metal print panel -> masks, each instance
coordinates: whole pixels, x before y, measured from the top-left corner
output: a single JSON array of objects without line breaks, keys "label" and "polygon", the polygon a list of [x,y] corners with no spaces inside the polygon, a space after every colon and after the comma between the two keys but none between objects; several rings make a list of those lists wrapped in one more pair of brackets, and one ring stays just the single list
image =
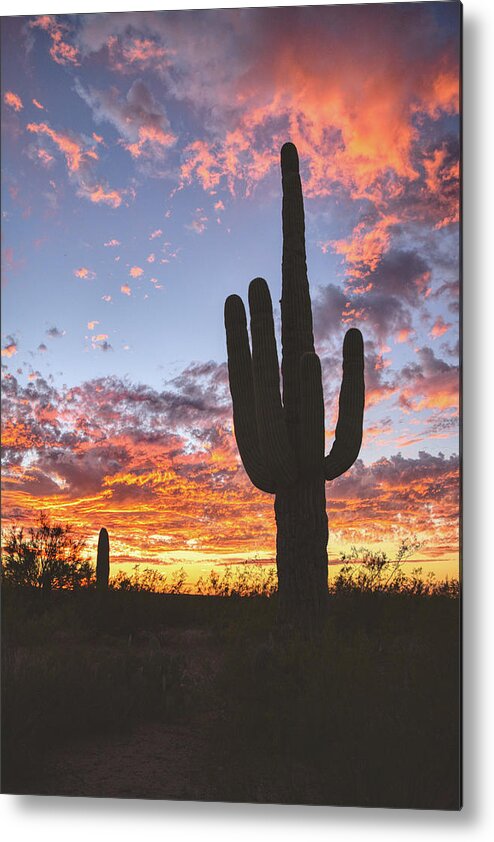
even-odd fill
[{"label": "metal print panel", "polygon": [[54,795],[265,802],[454,810],[460,809],[459,367],[460,363],[460,3],[421,3],[3,17],[2,21],[3,425],[2,546],[2,791]]}]

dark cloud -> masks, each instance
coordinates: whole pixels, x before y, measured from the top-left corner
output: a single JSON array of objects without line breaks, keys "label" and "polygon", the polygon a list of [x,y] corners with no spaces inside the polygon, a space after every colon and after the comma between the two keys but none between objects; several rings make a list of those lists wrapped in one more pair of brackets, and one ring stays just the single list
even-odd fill
[{"label": "dark cloud", "polygon": [[372,283],[372,289],[364,298],[371,300],[375,294],[381,303],[385,297],[392,296],[402,302],[415,306],[422,300],[430,278],[430,267],[423,257],[411,250],[403,250],[393,249],[384,255],[376,269],[366,276],[366,283]]},{"label": "dark cloud", "polygon": [[432,293],[432,298],[446,298],[448,301],[448,310],[452,313],[459,313],[460,307],[460,283],[458,280],[443,283],[439,288]]},{"label": "dark cloud", "polygon": [[54,338],[60,338],[64,336],[65,334],[65,330],[61,330],[55,326],[52,327],[46,330],[46,333],[49,337]]}]

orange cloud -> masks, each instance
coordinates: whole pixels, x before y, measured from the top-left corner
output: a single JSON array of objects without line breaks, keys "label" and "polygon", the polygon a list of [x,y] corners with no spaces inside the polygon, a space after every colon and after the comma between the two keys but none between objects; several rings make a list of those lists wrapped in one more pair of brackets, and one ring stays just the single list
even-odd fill
[{"label": "orange cloud", "polygon": [[373,224],[361,222],[353,229],[352,234],[348,239],[333,240],[321,245],[323,252],[327,252],[330,246],[335,253],[343,255],[347,268],[346,274],[350,283],[356,279],[363,279],[376,269],[384,253],[388,250],[391,239],[391,228],[400,222],[396,215],[384,215]]},{"label": "orange cloud", "polygon": [[[69,174],[78,184],[78,195],[86,198],[95,203],[104,203],[116,208],[122,204],[122,193],[115,189],[108,189],[101,184],[95,183],[92,172],[93,162],[98,159],[98,155],[94,148],[85,148],[83,143],[67,133],[54,131],[47,123],[29,123],[26,127],[27,131],[42,136],[48,136],[64,156]],[[44,163],[48,162],[48,153],[42,150],[37,154]]]},{"label": "orange cloud", "polygon": [[447,56],[443,56],[440,61],[444,66],[444,70],[438,69],[438,71],[431,80],[431,84],[429,90],[425,89],[422,94],[422,107],[432,118],[437,119],[442,113],[451,114],[457,114],[459,110],[459,78],[458,73],[451,69],[446,67],[448,60]]},{"label": "orange cloud", "polygon": [[7,91],[4,95],[4,102],[11,107],[17,112],[23,109],[23,104],[21,99],[18,95],[11,91]]},{"label": "orange cloud", "polygon": [[437,148],[428,156],[423,158],[423,163],[425,174],[425,183],[430,193],[434,196],[437,203],[439,216],[434,227],[438,229],[459,221],[459,161],[456,155],[452,155],[445,142]]},{"label": "orange cloud", "polygon": [[78,278],[90,280],[96,278],[96,273],[86,267],[82,267],[73,270],[73,274]]},{"label": "orange cloud", "polygon": [[32,100],[33,106],[34,104],[36,108],[40,110],[45,110],[44,106],[36,99],[34,97]]},{"label": "orange cloud", "polygon": [[[196,181],[208,192],[214,192],[223,182],[233,195],[241,188],[247,195],[270,170],[279,166],[279,147],[288,138],[297,144],[301,160],[306,197],[334,196],[342,186],[353,199],[370,199],[384,212],[392,201],[399,201],[410,186],[418,191],[422,174],[417,155],[423,122],[425,118],[458,113],[458,57],[451,43],[430,51],[430,37],[435,37],[435,25],[427,12],[390,7],[384,22],[371,7],[306,11],[300,18],[288,10],[284,24],[266,28],[258,40],[262,43],[232,66],[229,77],[213,80],[199,46],[197,61],[205,76],[197,86],[191,85],[189,94],[198,103],[208,97],[208,81],[219,125],[227,125],[209,138],[196,139],[186,148],[181,173],[181,186]],[[414,202],[413,213],[432,213],[423,203]],[[413,58],[398,34],[405,33]],[[255,20],[249,37],[256,43]],[[365,30],[366,39],[357,35]]]},{"label": "orange cloud", "polygon": [[411,328],[403,328],[398,331],[395,337],[395,341],[398,343],[403,343],[409,340],[412,335],[414,334],[414,330]]},{"label": "orange cloud", "polygon": [[50,49],[50,54],[52,58],[57,64],[79,66],[79,52],[77,48],[64,41],[64,33],[68,31],[69,27],[65,24],[58,22],[54,16],[48,15],[43,15],[30,22],[30,27],[39,28],[47,32],[52,40],[52,45]]},{"label": "orange cloud", "polygon": [[417,350],[417,355],[420,361],[418,367],[405,368],[405,381],[400,386],[399,406],[405,413],[418,412],[425,409],[436,410],[458,410],[459,400],[459,372],[457,366],[450,365],[437,358],[432,350],[426,347]]},{"label": "orange cloud", "polygon": [[220,156],[217,152],[214,156],[212,152],[212,145],[200,140],[196,140],[187,147],[185,151],[185,161],[181,167],[181,183],[191,183],[194,177],[198,180],[204,190],[212,191],[219,186],[222,176],[227,174],[226,168],[222,165]]},{"label": "orange cloud", "polygon": [[129,271],[129,275],[133,278],[137,278],[143,275],[144,270],[141,267],[137,266],[132,266]]},{"label": "orange cloud", "polygon": [[131,294],[131,289],[129,285],[128,284],[124,284],[120,287],[120,291],[124,294],[128,296],[132,295]]},{"label": "orange cloud", "polygon": [[12,340],[6,345],[2,348],[1,352],[1,356],[7,357],[11,357],[17,353],[18,349],[17,343]]},{"label": "orange cloud", "polygon": [[122,40],[112,34],[106,41],[111,66],[114,71],[125,73],[134,72],[134,66],[142,70],[150,69],[161,74],[165,72],[170,64],[169,56],[174,53],[156,41],[148,37],[129,37]]},{"label": "orange cloud", "polygon": [[49,166],[54,160],[53,156],[48,153],[45,149],[42,148],[37,150],[38,159],[46,166]]},{"label": "orange cloud", "polygon": [[93,187],[85,188],[83,189],[82,194],[87,196],[92,203],[102,203],[110,205],[111,207],[118,208],[122,202],[122,193],[115,189],[106,189],[100,184]]},{"label": "orange cloud", "polygon": [[44,134],[51,138],[60,151],[64,154],[69,171],[76,172],[80,169],[85,154],[82,145],[68,135],[63,133],[58,133],[54,130],[46,123],[29,123],[26,127],[29,132],[39,134]]},{"label": "orange cloud", "polygon": [[138,130],[138,140],[132,143],[122,145],[129,151],[133,158],[139,158],[141,155],[152,154],[152,149],[156,146],[166,148],[173,145],[176,141],[176,136],[156,126],[141,126]]},{"label": "orange cloud", "polygon": [[442,316],[438,316],[435,321],[430,332],[431,337],[435,339],[443,335],[452,327],[452,323],[445,323]]}]

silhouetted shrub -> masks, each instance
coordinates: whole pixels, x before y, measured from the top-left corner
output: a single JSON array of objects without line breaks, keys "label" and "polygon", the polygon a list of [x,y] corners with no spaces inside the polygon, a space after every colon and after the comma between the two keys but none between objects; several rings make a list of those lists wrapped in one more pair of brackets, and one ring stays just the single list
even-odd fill
[{"label": "silhouetted shrub", "polygon": [[85,540],[75,535],[70,525],[51,524],[48,516],[41,511],[36,527],[31,527],[27,532],[21,527],[12,526],[8,532],[2,547],[2,580],[5,585],[42,588],[46,591],[59,588],[76,588],[90,585],[94,578],[94,569],[87,559],[83,558],[85,547]]}]

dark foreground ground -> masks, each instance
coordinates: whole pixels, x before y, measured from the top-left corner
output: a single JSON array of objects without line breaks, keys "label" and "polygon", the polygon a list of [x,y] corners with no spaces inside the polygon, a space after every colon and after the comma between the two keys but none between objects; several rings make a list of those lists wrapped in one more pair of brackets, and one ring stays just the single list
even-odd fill
[{"label": "dark foreground ground", "polygon": [[2,792],[35,794],[452,809],[460,807],[459,682],[459,604],[455,597],[343,592],[332,597],[327,625],[317,643],[279,636],[275,623],[275,599],[214,597],[115,592],[102,595],[91,592],[42,594],[3,590],[2,707]]}]

